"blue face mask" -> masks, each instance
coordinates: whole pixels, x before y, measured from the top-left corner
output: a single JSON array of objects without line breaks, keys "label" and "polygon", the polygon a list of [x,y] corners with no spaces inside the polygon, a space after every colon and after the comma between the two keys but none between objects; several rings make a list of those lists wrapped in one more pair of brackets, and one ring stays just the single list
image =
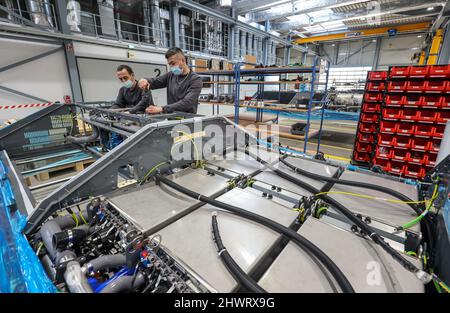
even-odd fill
[{"label": "blue face mask", "polygon": [[133,81],[131,80],[129,80],[123,83],[123,84],[125,88],[131,88],[133,85]]},{"label": "blue face mask", "polygon": [[182,74],[182,70],[181,69],[179,66],[172,66],[174,67],[170,67],[170,71],[175,75],[180,75]]}]

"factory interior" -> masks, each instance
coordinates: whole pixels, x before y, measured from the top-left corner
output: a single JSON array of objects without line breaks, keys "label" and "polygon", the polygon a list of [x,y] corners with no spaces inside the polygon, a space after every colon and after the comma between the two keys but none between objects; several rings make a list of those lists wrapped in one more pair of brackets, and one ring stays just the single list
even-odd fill
[{"label": "factory interior", "polygon": [[[0,294],[133,293],[191,295],[178,305],[193,309],[197,303],[192,294],[245,294],[352,293],[450,293],[450,0],[425,0],[0,0]],[[233,308],[274,308],[282,303],[252,296]]]}]

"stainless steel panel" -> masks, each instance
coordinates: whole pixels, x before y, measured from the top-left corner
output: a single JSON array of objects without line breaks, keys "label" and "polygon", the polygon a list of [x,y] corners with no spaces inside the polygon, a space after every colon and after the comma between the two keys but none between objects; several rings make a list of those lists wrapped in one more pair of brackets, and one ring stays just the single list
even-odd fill
[{"label": "stainless steel panel", "polygon": [[[416,216],[415,212],[406,204],[400,203],[393,203],[381,200],[369,199],[347,195],[339,194],[330,194],[330,196],[354,212],[360,213],[382,221],[390,225],[398,226],[406,223]],[[386,187],[404,194],[414,200],[418,199],[416,187],[387,179],[368,174],[346,171],[341,177],[341,179],[364,182],[378,185]],[[397,199],[384,193],[375,190],[335,184],[330,191],[355,193],[388,199]],[[419,231],[419,225],[410,228],[415,231]]]},{"label": "stainless steel panel", "polygon": [[[211,215],[213,211],[218,211],[218,220],[221,237],[230,254],[244,271],[249,272],[281,235],[259,224],[242,218],[209,205],[205,205],[158,232],[162,237],[162,244],[166,247],[178,258],[184,262],[219,292],[230,292],[237,284],[223,264],[218,255],[211,233]],[[274,220],[286,226],[290,225],[295,219],[297,214],[289,209],[268,200],[252,190],[244,190],[236,188],[219,197],[218,200],[240,207]]]},{"label": "stainless steel panel", "polygon": [[255,160],[244,153],[239,151],[234,152],[226,153],[225,160],[211,161],[210,163],[214,164],[214,165],[222,167],[234,172],[237,174],[241,174],[248,175],[258,170],[263,170],[265,167]]},{"label": "stainless steel panel", "polygon": [[[167,186],[163,185],[151,185],[151,186],[129,192],[114,195],[108,199],[114,205],[143,232],[152,232],[165,226],[165,224],[175,219],[181,214],[186,213],[194,204],[198,204],[199,202],[178,192]],[[197,192],[210,196],[219,191],[227,186],[227,181],[224,177],[206,175],[206,171],[200,170],[187,169],[169,177],[174,181],[179,184]]]},{"label": "stainless steel panel", "polygon": [[[389,255],[371,241],[362,238],[351,233],[335,227],[314,218],[309,218],[302,226],[298,233],[310,240],[329,256],[343,272],[349,280],[356,292],[368,292],[372,293],[381,292],[424,292],[423,284],[410,272],[406,270]],[[259,281],[260,286],[264,288],[269,292],[334,292],[330,285],[329,281],[320,270],[314,260],[303,251],[290,242]],[[405,256],[419,267],[420,263],[415,259]]]}]

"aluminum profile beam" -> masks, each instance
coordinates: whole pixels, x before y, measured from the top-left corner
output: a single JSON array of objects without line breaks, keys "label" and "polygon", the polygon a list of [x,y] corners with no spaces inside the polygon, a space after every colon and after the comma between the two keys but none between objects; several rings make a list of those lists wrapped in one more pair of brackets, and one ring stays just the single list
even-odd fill
[{"label": "aluminum profile beam", "polygon": [[[238,27],[243,30],[263,37],[267,37],[276,42],[282,44],[286,46],[292,45],[293,44],[289,41],[267,32],[252,26],[237,19],[205,6],[190,0],[178,0],[178,3],[183,7],[200,13],[206,15],[219,19],[224,22]],[[305,52],[308,50],[304,47],[294,45],[293,48],[301,51]]]}]

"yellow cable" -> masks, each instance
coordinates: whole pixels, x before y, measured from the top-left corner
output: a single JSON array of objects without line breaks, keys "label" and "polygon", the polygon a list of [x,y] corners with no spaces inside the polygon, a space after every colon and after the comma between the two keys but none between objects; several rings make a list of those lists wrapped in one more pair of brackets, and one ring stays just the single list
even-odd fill
[{"label": "yellow cable", "polygon": [[88,224],[84,217],[83,216],[82,212],[79,212],[79,215],[83,222],[87,225]]},{"label": "yellow cable", "polygon": [[413,204],[427,203],[427,200],[419,201],[405,201],[393,199],[389,199],[378,197],[361,194],[348,192],[333,191],[329,191],[327,192],[321,192],[314,195],[316,196],[330,194],[339,194],[346,195],[363,198],[370,199],[385,201],[393,203]]},{"label": "yellow cable", "polygon": [[[200,154],[197,146],[192,137],[190,140],[194,147],[196,155],[196,165],[199,166],[200,162],[199,164],[200,158]],[[177,131],[177,132],[182,134],[186,136],[190,136],[189,134],[183,131]],[[175,145],[179,143],[177,143],[172,146],[171,153],[172,155],[172,150]],[[178,142],[181,143],[183,142]]]},{"label": "yellow cable", "polygon": [[75,227],[78,227],[79,225],[79,221],[75,213],[72,213],[71,215],[74,220],[76,224]]}]

